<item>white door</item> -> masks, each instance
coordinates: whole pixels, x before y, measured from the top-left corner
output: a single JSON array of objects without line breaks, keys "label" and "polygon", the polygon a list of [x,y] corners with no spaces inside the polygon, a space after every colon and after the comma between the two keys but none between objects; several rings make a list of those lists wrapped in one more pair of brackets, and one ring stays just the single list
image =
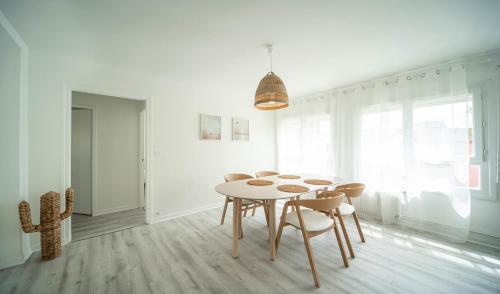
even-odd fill
[{"label": "white door", "polygon": [[139,186],[140,184],[139,190],[139,194],[140,200],[139,198],[140,207],[144,207],[145,200],[146,178],[146,171],[145,152],[146,148],[145,147],[145,134],[146,136],[145,127],[145,110],[140,111],[140,125],[139,132],[140,130],[139,139]]},{"label": "white door", "polygon": [[74,213],[92,215],[92,109],[74,108],[72,110],[72,130],[71,173],[71,182],[75,190],[74,203]]}]

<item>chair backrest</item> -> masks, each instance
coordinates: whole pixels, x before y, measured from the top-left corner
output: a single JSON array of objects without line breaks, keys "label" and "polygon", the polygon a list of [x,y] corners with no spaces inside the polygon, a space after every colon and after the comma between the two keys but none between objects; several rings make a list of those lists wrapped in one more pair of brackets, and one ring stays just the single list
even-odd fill
[{"label": "chair backrest", "polygon": [[339,191],[325,191],[318,195],[316,199],[311,199],[295,200],[295,203],[300,206],[306,207],[314,210],[325,211],[330,211],[338,208],[343,201],[345,194]]},{"label": "chair backrest", "polygon": [[337,186],[335,190],[337,191],[344,192],[346,196],[351,198],[353,197],[357,197],[361,196],[365,188],[365,185],[361,183],[352,183],[348,184],[342,185]]},{"label": "chair backrest", "polygon": [[227,174],[224,176],[225,182],[228,182],[240,180],[249,179],[253,178],[253,176],[245,174],[242,174],[234,173],[232,174]]},{"label": "chair backrest", "polygon": [[279,173],[278,172],[270,171],[259,171],[257,172],[256,173],[256,177],[264,177],[268,176],[279,175]]}]

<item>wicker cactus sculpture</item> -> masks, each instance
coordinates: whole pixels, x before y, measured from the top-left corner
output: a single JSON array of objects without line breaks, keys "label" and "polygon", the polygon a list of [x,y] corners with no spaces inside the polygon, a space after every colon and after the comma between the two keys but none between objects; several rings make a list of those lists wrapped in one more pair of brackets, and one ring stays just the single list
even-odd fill
[{"label": "wicker cactus sculpture", "polygon": [[61,255],[61,226],[60,222],[71,215],[73,208],[73,199],[74,191],[71,187],[66,190],[66,205],[64,213],[60,213],[60,194],[52,191],[45,194],[40,198],[40,225],[34,225],[32,223],[29,203],[23,200],[19,205],[19,212],[22,228],[25,233],[40,232],[41,246],[41,260],[49,260],[54,259]]}]

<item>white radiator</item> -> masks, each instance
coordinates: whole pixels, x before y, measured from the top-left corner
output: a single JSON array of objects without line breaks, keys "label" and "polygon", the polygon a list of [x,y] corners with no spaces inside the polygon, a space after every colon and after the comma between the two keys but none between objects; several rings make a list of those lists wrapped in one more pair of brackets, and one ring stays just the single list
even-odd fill
[{"label": "white radiator", "polygon": [[352,198],[353,205],[356,209],[357,214],[362,218],[369,219],[374,219],[381,220],[381,209],[380,194],[378,193],[373,194],[369,195],[368,193],[363,193],[362,197]]},{"label": "white radiator", "polygon": [[365,192],[361,197],[353,198],[352,201],[357,213],[361,218],[378,220],[384,223],[393,223],[399,215],[400,211],[400,203],[399,201],[400,197],[399,193],[384,193],[383,200],[380,192],[372,193]]}]

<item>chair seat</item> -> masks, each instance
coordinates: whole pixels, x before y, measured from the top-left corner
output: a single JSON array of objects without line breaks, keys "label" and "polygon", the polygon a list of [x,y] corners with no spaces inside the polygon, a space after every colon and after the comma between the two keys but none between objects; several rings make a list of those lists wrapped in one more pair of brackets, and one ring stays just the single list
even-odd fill
[{"label": "chair seat", "polygon": [[343,202],[339,207],[340,214],[343,215],[351,215],[355,210],[354,206],[347,203]]},{"label": "chair seat", "polygon": [[[322,213],[310,210],[301,210],[302,215],[306,229],[306,231],[319,231],[327,229],[332,226],[334,221],[329,217]],[[286,222],[300,229],[300,224],[297,213],[295,211],[287,214]]]}]

